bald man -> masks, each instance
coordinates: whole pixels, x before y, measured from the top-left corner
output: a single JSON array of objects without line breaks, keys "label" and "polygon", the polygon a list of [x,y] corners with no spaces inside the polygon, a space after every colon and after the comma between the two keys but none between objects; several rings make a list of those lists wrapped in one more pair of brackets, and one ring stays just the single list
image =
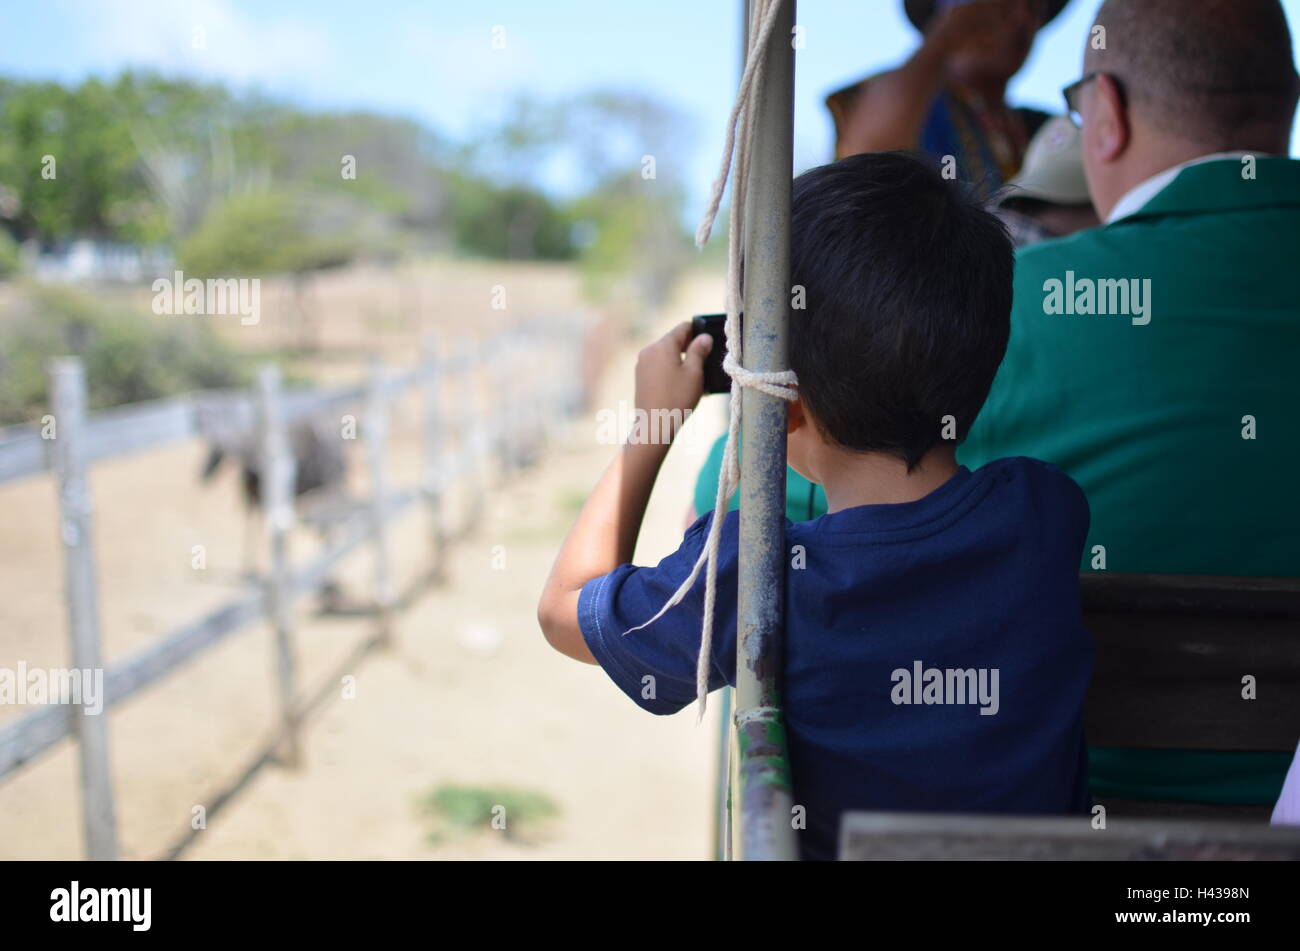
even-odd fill
[{"label": "bald man", "polygon": [[[1018,253],[1010,346],[990,396],[958,457],[971,469],[999,456],[1030,455],[1058,464],[1083,486],[1093,514],[1082,570],[1294,577],[1300,569],[1300,284],[1300,162],[1285,158],[1298,95],[1290,32],[1278,0],[1105,0],[1088,40],[1081,79],[1065,90],[1068,107],[1081,128],[1084,169],[1101,227],[1029,247]],[[1093,795],[1100,797],[1264,805],[1275,801],[1289,760],[1288,754],[1092,750]],[[1241,672],[1225,671],[1225,690]]]}]

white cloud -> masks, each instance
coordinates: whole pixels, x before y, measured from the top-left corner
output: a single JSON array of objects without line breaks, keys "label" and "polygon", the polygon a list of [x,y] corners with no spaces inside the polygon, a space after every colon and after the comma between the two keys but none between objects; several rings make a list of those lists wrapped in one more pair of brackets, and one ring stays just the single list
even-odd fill
[{"label": "white cloud", "polygon": [[129,0],[125,2],[67,5],[63,28],[71,45],[85,51],[85,61],[99,71],[114,72],[126,66],[155,68],[168,73],[224,80],[241,85],[256,83],[276,88],[309,86],[329,72],[334,55],[329,33],[303,16],[248,15],[226,0]]}]

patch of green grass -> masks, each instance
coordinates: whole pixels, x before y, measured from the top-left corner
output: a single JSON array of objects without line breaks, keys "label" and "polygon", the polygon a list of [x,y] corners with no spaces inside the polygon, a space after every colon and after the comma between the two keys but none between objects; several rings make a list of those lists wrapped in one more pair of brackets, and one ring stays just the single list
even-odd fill
[{"label": "patch of green grass", "polygon": [[430,843],[440,843],[454,836],[485,830],[502,831],[508,840],[519,841],[525,839],[525,833],[533,832],[547,820],[558,815],[559,810],[554,801],[543,793],[518,787],[445,784],[433,789],[419,800],[419,810],[437,823],[428,836]]},{"label": "patch of green grass", "polygon": [[580,489],[570,488],[562,492],[558,501],[559,508],[569,515],[575,516],[580,512],[588,497],[588,492]]}]

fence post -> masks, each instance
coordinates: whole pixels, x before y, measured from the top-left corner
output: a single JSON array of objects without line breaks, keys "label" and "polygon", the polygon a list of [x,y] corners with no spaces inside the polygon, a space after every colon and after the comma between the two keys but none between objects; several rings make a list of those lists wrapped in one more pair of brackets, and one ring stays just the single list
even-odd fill
[{"label": "fence post", "polygon": [[538,439],[541,447],[546,450],[550,449],[558,428],[559,404],[558,394],[560,385],[566,373],[562,351],[556,344],[556,330],[545,324],[539,324],[531,360],[537,371],[536,385],[538,413]]},{"label": "fence post", "polygon": [[[60,530],[65,562],[65,582],[72,664],[79,671],[102,671],[100,627],[92,533],[92,507],[87,478],[87,455],[85,438],[86,390],[84,367],[76,358],[58,358],[48,364],[51,412],[54,418],[53,458],[60,503]],[[119,858],[109,757],[106,698],[100,696],[101,711],[96,715],[87,715],[84,689],[80,709],[68,708],[78,740],[81,777],[82,807],[87,859],[112,860]]]},{"label": "fence post", "polygon": [[424,385],[425,441],[424,489],[430,523],[432,552],[430,579],[436,582],[444,578],[446,540],[446,528],[444,523],[443,498],[445,476],[443,462],[448,457],[440,392],[443,382],[438,343],[434,335],[427,335],[424,341],[424,349],[426,376]]},{"label": "fence post", "polygon": [[470,511],[466,523],[466,530],[472,530],[480,521],[485,505],[487,469],[485,458],[489,444],[489,435],[486,431],[484,405],[481,389],[480,370],[487,344],[481,342],[470,342],[462,349],[462,365],[460,369],[463,390],[466,395],[465,426],[462,430],[461,451],[466,453],[466,469],[470,498]]},{"label": "fence post", "polygon": [[538,320],[527,329],[523,355],[527,368],[528,389],[527,404],[530,420],[529,432],[526,433],[527,461],[530,465],[537,463],[548,447],[550,436],[550,421],[554,381],[552,376],[559,368],[558,362],[554,361],[548,347],[548,338],[544,325]]},{"label": "fence post", "polygon": [[371,494],[370,509],[374,542],[374,584],[378,642],[385,647],[392,644],[393,587],[391,578],[386,523],[386,509],[389,495],[385,453],[388,427],[387,404],[383,365],[377,357],[371,360],[364,431],[367,448]]},{"label": "fence post", "polygon": [[510,331],[500,331],[491,345],[492,360],[488,368],[494,391],[493,407],[496,418],[493,422],[496,428],[495,434],[500,480],[505,481],[513,475],[514,434],[515,385],[513,361],[514,355],[514,340]]},{"label": "fence post", "polygon": [[567,372],[561,383],[562,417],[566,422],[573,419],[587,408],[584,397],[591,344],[584,329],[584,319],[576,314],[567,317],[559,340],[564,354]]},{"label": "fence post", "polygon": [[289,447],[283,419],[280,397],[281,380],[278,365],[268,364],[260,369],[258,377],[258,423],[260,458],[259,488],[266,527],[270,558],[266,586],[268,614],[274,632],[281,738],[281,763],[295,769],[301,762],[295,664],[292,639],[293,599],[290,583],[288,537],[294,518],[293,500],[296,464]]}]

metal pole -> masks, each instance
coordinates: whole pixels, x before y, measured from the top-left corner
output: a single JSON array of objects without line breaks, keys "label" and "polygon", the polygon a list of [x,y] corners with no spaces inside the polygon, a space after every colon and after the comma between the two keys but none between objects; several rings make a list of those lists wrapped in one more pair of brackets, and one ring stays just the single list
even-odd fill
[{"label": "metal pole", "polygon": [[[55,429],[53,459],[59,494],[61,537],[64,551],[66,595],[73,667],[92,675],[101,670],[99,612],[92,537],[92,504],[88,488],[85,421],[86,409],[86,387],[83,365],[75,358],[52,359],[47,370]],[[116,860],[118,856],[114,803],[109,759],[106,698],[100,697],[102,708],[98,715],[87,715],[84,690],[82,708],[69,711],[78,742],[82,795],[82,809],[87,857],[91,860]]]},{"label": "metal pole", "polygon": [[[780,706],[785,564],[784,531],[787,409],[785,401],[746,387],[742,394],[742,438],[736,712],[740,783],[740,858],[784,861],[796,858],[786,741]],[[753,99],[756,147],[750,159],[746,212],[743,353],[745,367],[762,372],[788,369],[787,326],[790,297],[790,215],[791,211],[794,59],[791,39],[795,18],[795,0],[783,2],[766,51],[763,80]]]}]

